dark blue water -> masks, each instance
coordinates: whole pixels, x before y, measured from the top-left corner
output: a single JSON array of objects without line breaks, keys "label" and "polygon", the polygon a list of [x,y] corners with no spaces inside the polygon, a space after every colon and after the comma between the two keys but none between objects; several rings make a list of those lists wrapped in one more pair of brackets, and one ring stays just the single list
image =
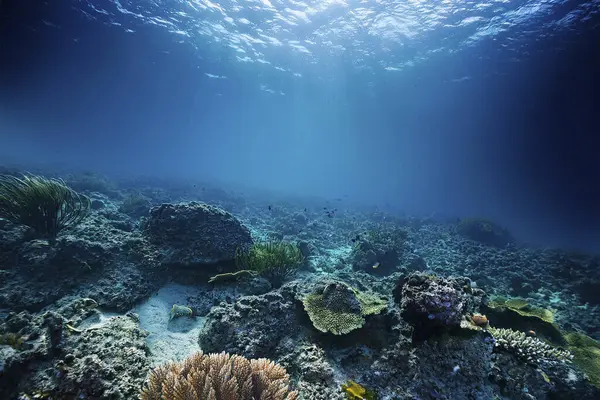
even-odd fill
[{"label": "dark blue water", "polygon": [[347,196],[355,200],[414,214],[485,215],[501,221],[520,237],[533,242],[589,249],[600,243],[600,225],[597,148],[599,97],[599,1],[220,1],[3,1],[0,68],[1,157],[9,164],[55,163],[117,175],[148,175],[211,179],[296,193],[332,197]]}]

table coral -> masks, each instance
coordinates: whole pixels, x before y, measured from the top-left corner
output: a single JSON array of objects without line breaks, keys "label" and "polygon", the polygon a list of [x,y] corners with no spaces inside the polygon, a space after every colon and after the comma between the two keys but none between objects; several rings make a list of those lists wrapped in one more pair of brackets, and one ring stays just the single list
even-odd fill
[{"label": "table coral", "polygon": [[342,335],[350,332],[363,326],[365,322],[365,316],[381,312],[387,306],[387,301],[373,294],[367,293],[362,293],[342,282],[332,282],[307,295],[303,300],[304,307],[308,314],[315,328],[323,332],[330,332],[337,335]]}]

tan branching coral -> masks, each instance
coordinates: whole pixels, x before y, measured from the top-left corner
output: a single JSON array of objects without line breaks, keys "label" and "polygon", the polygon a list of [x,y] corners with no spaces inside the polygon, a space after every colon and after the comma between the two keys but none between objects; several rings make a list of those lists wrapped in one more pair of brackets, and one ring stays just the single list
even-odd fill
[{"label": "tan branching coral", "polygon": [[140,400],[297,400],[297,392],[289,390],[289,376],[283,367],[267,359],[249,360],[241,356],[224,353],[216,354],[206,354],[199,352],[180,362],[169,363],[154,369],[150,374],[149,381],[141,394]]}]

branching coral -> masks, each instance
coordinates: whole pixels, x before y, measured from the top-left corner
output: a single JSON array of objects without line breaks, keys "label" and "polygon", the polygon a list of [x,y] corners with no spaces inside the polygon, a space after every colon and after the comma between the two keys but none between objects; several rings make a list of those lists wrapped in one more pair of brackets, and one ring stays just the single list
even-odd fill
[{"label": "branching coral", "polygon": [[323,332],[330,332],[337,335],[342,335],[350,332],[363,326],[365,322],[364,316],[379,313],[386,307],[387,301],[373,294],[366,293],[362,293],[341,282],[330,283],[310,294],[306,296],[303,300],[304,307],[308,314],[315,328]]},{"label": "branching coral", "polygon": [[495,341],[495,346],[513,353],[525,361],[535,364],[543,360],[557,360],[570,361],[573,357],[569,351],[556,348],[534,337],[528,336],[525,333],[509,329],[488,327],[488,330],[492,335]]},{"label": "branching coral", "polygon": [[297,392],[289,390],[289,377],[284,368],[266,359],[249,360],[241,356],[223,353],[207,355],[199,352],[181,362],[170,363],[155,369],[150,373],[149,381],[141,394],[141,400],[196,400],[200,399],[211,400],[297,400]]},{"label": "branching coral", "polygon": [[90,201],[87,197],[77,193],[66,185],[63,181],[32,175],[24,176],[20,178],[9,175],[0,175],[0,216],[14,222],[29,226],[39,234],[51,240],[55,238],[59,231],[66,227],[76,225],[88,214],[90,207]]}]

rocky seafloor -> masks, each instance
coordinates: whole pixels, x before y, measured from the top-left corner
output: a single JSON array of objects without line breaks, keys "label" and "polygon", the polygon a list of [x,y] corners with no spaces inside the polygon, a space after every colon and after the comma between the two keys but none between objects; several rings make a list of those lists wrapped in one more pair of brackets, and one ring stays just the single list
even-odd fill
[{"label": "rocky seafloor", "polygon": [[[342,201],[299,200],[240,194],[200,183],[178,184],[150,179],[112,182],[92,174],[76,174],[65,177],[67,185],[91,198],[91,212],[81,223],[61,232],[54,243],[36,238],[28,227],[0,218],[0,399],[138,399],[152,367],[185,358],[195,352],[238,354],[249,359],[268,358],[285,368],[300,399],[600,399],[600,256],[522,246],[507,231],[484,219],[452,220],[396,216],[379,211],[349,207]],[[286,280],[276,282],[262,274],[209,283],[211,276],[235,271],[236,249],[267,241],[296,243],[305,260]],[[191,313],[173,314],[174,304]]]}]

